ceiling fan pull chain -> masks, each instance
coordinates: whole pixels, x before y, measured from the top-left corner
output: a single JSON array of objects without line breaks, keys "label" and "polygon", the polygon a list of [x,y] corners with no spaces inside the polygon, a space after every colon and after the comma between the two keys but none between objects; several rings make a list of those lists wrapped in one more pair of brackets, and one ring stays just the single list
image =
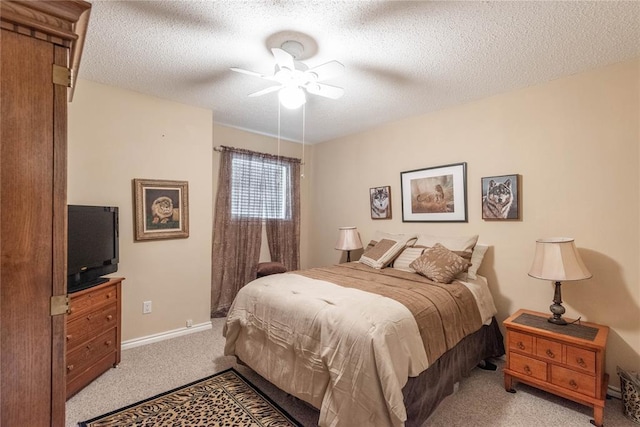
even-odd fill
[{"label": "ceiling fan pull chain", "polygon": [[305,150],[305,137],[306,115],[306,103],[301,107],[303,107],[302,114],[302,162],[301,160],[302,166],[301,164],[302,169],[301,178],[304,178],[305,174],[305,156],[304,158]]},{"label": "ceiling fan pull chain", "polygon": [[281,106],[279,101],[278,103],[278,134],[277,145],[277,149],[278,159],[280,156],[280,149],[281,129]]}]

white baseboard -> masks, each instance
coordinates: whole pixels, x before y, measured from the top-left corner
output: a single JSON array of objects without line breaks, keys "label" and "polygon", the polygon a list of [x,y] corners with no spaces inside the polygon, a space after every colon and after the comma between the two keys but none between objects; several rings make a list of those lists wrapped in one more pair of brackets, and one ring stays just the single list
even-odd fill
[{"label": "white baseboard", "polygon": [[179,336],[187,335],[192,333],[204,331],[212,328],[212,323],[209,321],[204,323],[195,325],[191,327],[185,327],[160,333],[134,339],[123,341],[121,345],[121,349],[124,350],[136,347],[142,346],[161,341],[178,337]]}]

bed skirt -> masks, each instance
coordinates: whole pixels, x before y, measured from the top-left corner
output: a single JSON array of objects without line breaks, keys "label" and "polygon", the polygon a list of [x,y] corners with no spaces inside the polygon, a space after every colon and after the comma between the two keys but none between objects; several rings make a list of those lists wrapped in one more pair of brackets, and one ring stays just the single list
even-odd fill
[{"label": "bed skirt", "polygon": [[499,357],[505,354],[503,337],[497,321],[494,317],[490,325],[486,325],[476,332],[466,337],[453,348],[445,353],[425,371],[417,377],[410,378],[403,389],[403,393],[408,419],[405,427],[414,427],[422,425],[445,397],[453,393],[455,383],[468,376],[473,369],[485,359],[495,357]]}]

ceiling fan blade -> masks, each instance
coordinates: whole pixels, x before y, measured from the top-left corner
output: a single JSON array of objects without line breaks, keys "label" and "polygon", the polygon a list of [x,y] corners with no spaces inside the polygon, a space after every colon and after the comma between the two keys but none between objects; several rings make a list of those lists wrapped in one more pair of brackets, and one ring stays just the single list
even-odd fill
[{"label": "ceiling fan blade", "polygon": [[290,70],[295,70],[294,60],[293,56],[284,50],[279,48],[272,48],[271,50],[276,60],[276,62],[279,68],[286,68]]},{"label": "ceiling fan blade", "polygon": [[229,68],[233,71],[240,73],[249,75],[263,78],[265,77],[264,75],[257,72],[247,70],[235,67],[233,67]]},{"label": "ceiling fan blade", "polygon": [[340,87],[323,84],[312,83],[304,87],[309,93],[325,97],[332,99],[338,99],[344,95],[344,89]]},{"label": "ceiling fan blade", "polygon": [[255,97],[267,94],[273,92],[274,92],[282,88],[282,86],[272,86],[262,90],[252,93],[247,96],[251,97]]},{"label": "ceiling fan blade", "polygon": [[312,73],[317,76],[316,80],[320,81],[334,77],[339,75],[343,73],[344,69],[344,65],[336,60],[334,60],[315,67],[308,70],[307,73]]}]

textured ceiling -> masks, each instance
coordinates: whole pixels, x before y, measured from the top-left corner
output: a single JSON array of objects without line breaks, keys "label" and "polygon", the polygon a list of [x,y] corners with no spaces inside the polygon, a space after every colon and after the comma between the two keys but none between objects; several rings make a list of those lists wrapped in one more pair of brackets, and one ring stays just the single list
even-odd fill
[{"label": "textured ceiling", "polygon": [[[345,94],[339,101],[309,95],[306,110],[305,142],[316,143],[369,129],[384,123],[540,83],[620,61],[640,57],[640,2],[609,1],[463,2],[399,1],[94,1],[85,46],[78,77],[212,110],[214,122],[269,135],[278,135],[278,105],[276,93],[250,98],[246,95],[270,86],[272,82],[228,70],[233,66],[272,75],[275,63],[269,49],[290,38],[304,43],[303,62],[311,67],[336,59],[346,66],[342,75],[323,82],[345,88]],[[281,110],[281,138],[302,141],[302,111]]]}]

